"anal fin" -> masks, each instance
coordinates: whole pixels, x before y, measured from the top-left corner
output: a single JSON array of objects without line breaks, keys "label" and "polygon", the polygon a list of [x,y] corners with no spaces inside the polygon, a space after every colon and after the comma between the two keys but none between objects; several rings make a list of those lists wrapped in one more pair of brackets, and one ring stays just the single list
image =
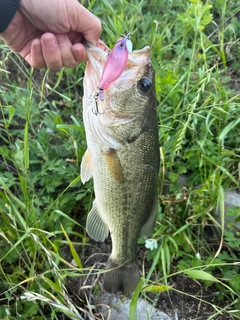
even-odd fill
[{"label": "anal fin", "polygon": [[107,237],[109,233],[109,231],[108,227],[104,222],[101,217],[97,206],[96,201],[94,201],[93,204],[92,208],[87,217],[86,228],[87,232],[90,237],[96,241],[100,241],[103,242]]}]

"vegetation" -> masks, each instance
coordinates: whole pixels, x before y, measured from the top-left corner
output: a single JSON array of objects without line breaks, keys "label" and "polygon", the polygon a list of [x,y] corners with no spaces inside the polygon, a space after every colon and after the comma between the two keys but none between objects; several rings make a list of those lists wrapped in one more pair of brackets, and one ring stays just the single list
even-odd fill
[{"label": "vegetation", "polygon": [[[150,44],[156,75],[156,94],[158,99],[159,133],[161,160],[158,220],[152,238],[139,240],[147,249],[147,257],[150,267],[144,271],[144,276],[135,293],[135,298],[141,294],[149,300],[149,292],[155,292],[156,300],[164,290],[177,290],[169,285],[171,279],[180,275],[200,282],[207,287],[212,286],[218,294],[219,305],[203,299],[201,301],[211,305],[214,309],[208,319],[217,319],[222,312],[231,319],[240,319],[240,253],[239,231],[235,229],[240,220],[239,206],[225,213],[224,202],[224,190],[239,189],[240,177],[240,118],[238,81],[239,69],[240,6],[237,0],[194,0],[110,1],[98,1],[84,2],[103,22],[102,40],[112,48],[121,33],[131,32],[134,50]],[[91,182],[83,186],[79,174],[79,168],[86,144],[81,112],[82,82],[85,64],[70,70],[63,69],[55,74],[51,72],[33,70],[1,42],[0,71],[0,281],[0,319],[65,319],[83,319],[85,314],[92,312],[87,300],[79,297],[79,303],[74,302],[67,286],[67,278],[79,279],[87,275],[88,270],[83,267],[87,249],[90,244],[84,228],[86,216],[91,206],[92,196]],[[178,183],[183,174],[186,180],[184,186]],[[132,302],[131,319],[135,319],[134,306]],[[231,224],[225,222],[228,216],[232,218]],[[216,215],[217,207],[220,214],[218,219]],[[64,248],[68,250],[68,255],[64,254]]]}]

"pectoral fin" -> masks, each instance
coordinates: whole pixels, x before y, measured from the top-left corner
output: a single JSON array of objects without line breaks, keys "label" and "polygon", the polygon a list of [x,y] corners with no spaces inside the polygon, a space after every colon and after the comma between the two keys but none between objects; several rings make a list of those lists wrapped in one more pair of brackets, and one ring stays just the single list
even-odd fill
[{"label": "pectoral fin", "polygon": [[104,222],[101,217],[97,206],[96,201],[94,201],[93,204],[92,208],[87,217],[86,228],[88,235],[96,241],[100,241],[103,242],[107,237],[109,233],[109,231],[108,227]]},{"label": "pectoral fin", "polygon": [[117,154],[116,150],[112,149],[109,149],[109,151],[104,153],[104,157],[105,157],[108,168],[111,175],[115,180],[121,183],[124,181],[124,177],[123,170],[121,163]]},{"label": "pectoral fin", "polygon": [[89,180],[91,177],[92,179],[92,161],[90,153],[88,149],[87,149],[82,159],[81,166],[81,174],[80,172],[82,182],[83,184]]}]

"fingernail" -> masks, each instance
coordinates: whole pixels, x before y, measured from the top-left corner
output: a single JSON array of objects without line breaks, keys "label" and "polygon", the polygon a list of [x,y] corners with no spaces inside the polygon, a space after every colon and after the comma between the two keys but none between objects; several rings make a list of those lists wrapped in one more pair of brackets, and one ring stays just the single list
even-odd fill
[{"label": "fingernail", "polygon": [[44,39],[44,43],[48,50],[49,49],[53,49],[57,46],[56,45],[55,39],[50,39],[52,38],[48,39]]}]

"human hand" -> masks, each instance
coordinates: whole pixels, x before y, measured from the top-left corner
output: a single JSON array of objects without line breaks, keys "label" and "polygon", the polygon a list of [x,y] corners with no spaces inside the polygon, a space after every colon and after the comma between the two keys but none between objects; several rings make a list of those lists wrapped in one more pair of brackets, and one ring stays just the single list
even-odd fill
[{"label": "human hand", "polygon": [[57,70],[64,66],[70,68],[75,66],[79,63],[87,60],[86,50],[82,42],[84,38],[94,44],[98,41],[101,31],[101,25],[100,21],[76,0],[21,0],[19,9],[14,16],[11,22],[5,31],[0,34],[4,42],[14,51],[18,53],[32,66],[39,69],[47,67],[53,70]]}]

